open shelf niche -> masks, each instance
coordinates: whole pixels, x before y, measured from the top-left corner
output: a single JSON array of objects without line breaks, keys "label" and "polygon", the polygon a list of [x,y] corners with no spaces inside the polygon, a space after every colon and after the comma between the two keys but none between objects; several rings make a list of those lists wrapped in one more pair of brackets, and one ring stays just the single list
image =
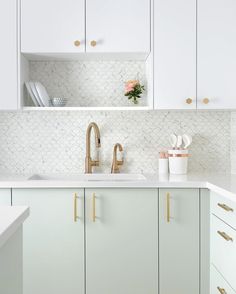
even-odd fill
[{"label": "open shelf niche", "polygon": [[[153,105],[152,64],[150,55],[146,60],[100,60],[66,59],[40,58],[37,56],[25,56],[21,55],[21,105],[24,110],[129,110],[134,109],[141,110],[152,109]],[[28,93],[24,84],[27,81],[37,81],[42,83],[45,87],[50,97],[60,97],[68,99],[65,107],[35,107]],[[137,105],[133,104],[124,94],[125,81],[137,79],[145,86],[145,92]]]}]

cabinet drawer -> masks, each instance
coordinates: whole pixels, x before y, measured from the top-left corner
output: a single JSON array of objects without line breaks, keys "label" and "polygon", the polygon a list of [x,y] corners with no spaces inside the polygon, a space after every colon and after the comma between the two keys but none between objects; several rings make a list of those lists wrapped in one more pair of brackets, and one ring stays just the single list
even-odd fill
[{"label": "cabinet drawer", "polygon": [[236,294],[229,284],[227,283],[223,277],[216,269],[212,264],[211,266],[211,270],[210,275],[211,279],[210,286],[210,294]]},{"label": "cabinet drawer", "polygon": [[217,216],[231,226],[236,229],[236,202],[231,201],[224,197],[216,193],[212,192],[211,193],[211,213],[215,214]]},{"label": "cabinet drawer", "polygon": [[235,277],[236,269],[236,231],[215,216],[211,214],[211,261],[222,274],[234,290],[236,290],[236,281]]}]

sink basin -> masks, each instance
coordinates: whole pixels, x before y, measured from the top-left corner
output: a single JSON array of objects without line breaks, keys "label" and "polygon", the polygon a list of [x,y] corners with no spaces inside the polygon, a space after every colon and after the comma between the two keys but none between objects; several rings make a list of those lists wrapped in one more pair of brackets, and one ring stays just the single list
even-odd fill
[{"label": "sink basin", "polygon": [[35,174],[28,178],[28,180],[34,180],[55,181],[142,181],[147,180],[145,176],[141,174],[87,174],[67,175],[58,174],[52,175],[47,175]]}]

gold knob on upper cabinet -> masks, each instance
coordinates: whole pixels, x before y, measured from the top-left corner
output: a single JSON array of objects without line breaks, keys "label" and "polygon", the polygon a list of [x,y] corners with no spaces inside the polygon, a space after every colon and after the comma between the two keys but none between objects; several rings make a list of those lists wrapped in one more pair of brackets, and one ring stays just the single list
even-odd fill
[{"label": "gold knob on upper cabinet", "polygon": [[192,104],[193,100],[191,98],[187,98],[186,101],[187,104]]},{"label": "gold knob on upper cabinet", "polygon": [[210,101],[209,98],[204,98],[203,101],[204,104],[209,104]]},{"label": "gold knob on upper cabinet", "polygon": [[78,47],[82,44],[81,43],[79,40],[76,40],[74,43],[75,46]]},{"label": "gold knob on upper cabinet", "polygon": [[94,47],[98,44],[97,43],[95,40],[92,40],[90,43],[91,46]]}]

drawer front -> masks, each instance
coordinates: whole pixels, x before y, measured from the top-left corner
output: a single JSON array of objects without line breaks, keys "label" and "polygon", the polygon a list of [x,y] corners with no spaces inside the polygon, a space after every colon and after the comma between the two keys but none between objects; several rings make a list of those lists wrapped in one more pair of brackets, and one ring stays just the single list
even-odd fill
[{"label": "drawer front", "polygon": [[223,220],[235,229],[236,229],[236,202],[233,202],[222,196],[216,193],[212,192],[211,193],[211,212]]},{"label": "drawer front", "polygon": [[229,284],[227,283],[223,277],[216,269],[213,265],[211,265],[210,278],[211,279],[210,284],[210,294],[236,294]]},{"label": "drawer front", "polygon": [[236,231],[215,216],[211,214],[211,263],[213,263],[219,271],[225,278],[226,280],[231,286],[236,291]]}]

